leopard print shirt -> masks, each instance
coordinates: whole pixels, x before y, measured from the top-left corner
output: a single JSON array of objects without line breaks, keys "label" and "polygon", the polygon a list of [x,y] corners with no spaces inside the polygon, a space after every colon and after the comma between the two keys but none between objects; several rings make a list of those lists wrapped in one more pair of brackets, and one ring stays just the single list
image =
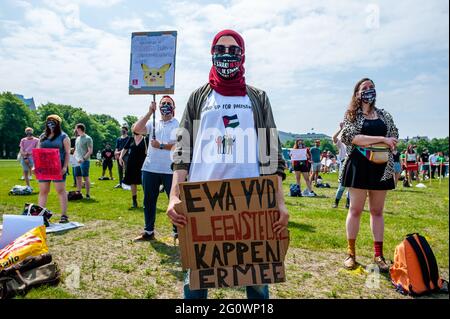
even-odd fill
[{"label": "leopard print shirt", "polygon": [[[342,136],[341,140],[347,147],[347,154],[351,154],[355,149],[355,145],[351,144],[355,136],[360,134],[365,118],[360,107],[357,112],[355,121],[353,122],[345,118],[342,132]],[[396,127],[392,117],[388,112],[383,109],[375,108],[378,118],[382,120],[387,127],[387,132],[386,137],[393,137],[398,139],[399,136],[397,127]],[[394,163],[393,156],[391,151],[389,151],[389,159],[386,166],[384,173],[380,181],[386,181],[394,176]],[[343,164],[344,166],[340,173],[339,182],[342,183],[343,174],[346,170],[346,167],[348,163],[349,155],[345,159]]]}]

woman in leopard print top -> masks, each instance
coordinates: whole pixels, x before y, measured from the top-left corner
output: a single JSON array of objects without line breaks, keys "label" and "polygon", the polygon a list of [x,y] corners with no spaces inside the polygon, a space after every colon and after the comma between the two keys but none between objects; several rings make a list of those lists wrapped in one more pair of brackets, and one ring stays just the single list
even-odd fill
[{"label": "woman in leopard print top", "polygon": [[[352,269],[356,266],[355,243],[360,224],[360,219],[367,196],[369,198],[370,222],[374,240],[375,255],[374,260],[382,272],[387,272],[389,268],[384,259],[382,248],[384,233],[384,224],[383,211],[387,190],[395,189],[394,174],[394,164],[392,150],[396,147],[398,136],[398,131],[390,114],[386,111],[375,107],[376,92],[374,82],[365,77],[356,84],[351,102],[345,115],[342,137],[342,142],[346,145],[349,156],[345,159],[344,166],[341,172],[340,181],[344,187],[349,187],[350,199],[350,206],[346,223],[348,246],[348,255],[344,262],[345,268]],[[385,143],[389,148],[389,161],[385,164],[375,164],[366,157],[364,148],[376,143]]]}]

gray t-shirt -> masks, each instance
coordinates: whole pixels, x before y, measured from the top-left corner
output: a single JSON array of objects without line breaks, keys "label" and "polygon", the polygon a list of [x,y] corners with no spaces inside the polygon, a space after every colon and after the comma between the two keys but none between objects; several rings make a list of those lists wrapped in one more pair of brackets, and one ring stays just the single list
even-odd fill
[{"label": "gray t-shirt", "polygon": [[84,136],[79,136],[76,138],[75,147],[75,158],[78,160],[85,160],[84,156],[88,151],[88,147],[93,147],[93,141],[91,137],[89,135],[85,134]]},{"label": "gray t-shirt", "polygon": [[63,143],[64,139],[68,137],[66,133],[65,132],[61,132],[61,134],[54,138],[52,140],[48,139],[43,140],[44,135],[41,135],[40,138],[41,142],[40,143],[40,148],[55,148],[59,149],[61,163],[64,164],[65,156],[65,150],[64,145]]}]

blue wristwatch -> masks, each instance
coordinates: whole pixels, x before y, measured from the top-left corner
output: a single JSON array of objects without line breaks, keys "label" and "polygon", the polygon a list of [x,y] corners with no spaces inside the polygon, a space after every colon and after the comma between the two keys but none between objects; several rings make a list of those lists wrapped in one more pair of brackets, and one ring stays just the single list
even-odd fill
[{"label": "blue wristwatch", "polygon": [[163,144],[161,143],[159,148],[162,149],[164,149],[165,144]]}]

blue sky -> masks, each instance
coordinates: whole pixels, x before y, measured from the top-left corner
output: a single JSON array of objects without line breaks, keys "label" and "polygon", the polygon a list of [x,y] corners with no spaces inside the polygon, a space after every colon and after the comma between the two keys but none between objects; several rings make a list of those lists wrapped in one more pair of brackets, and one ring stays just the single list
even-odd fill
[{"label": "blue sky", "polygon": [[135,31],[178,30],[176,66],[175,98],[177,105],[177,117],[180,118],[189,94],[207,81],[210,65],[209,47],[214,34],[225,28],[235,29],[242,34],[246,42],[246,82],[265,90],[269,96],[279,130],[301,133],[315,131],[331,135],[342,118],[356,82],[366,76],[374,79],[378,92],[378,106],[387,109],[393,116],[402,137],[420,135],[439,137],[449,136],[449,2],[440,0],[422,1],[415,0],[387,1],[276,0],[191,1],[57,0],[25,1],[2,0],[0,7],[0,91],[11,91],[34,97],[38,104],[48,101],[82,107],[90,113],[107,113],[121,121],[124,115],[131,114],[139,116],[145,113],[151,96],[128,96],[130,34]]}]

